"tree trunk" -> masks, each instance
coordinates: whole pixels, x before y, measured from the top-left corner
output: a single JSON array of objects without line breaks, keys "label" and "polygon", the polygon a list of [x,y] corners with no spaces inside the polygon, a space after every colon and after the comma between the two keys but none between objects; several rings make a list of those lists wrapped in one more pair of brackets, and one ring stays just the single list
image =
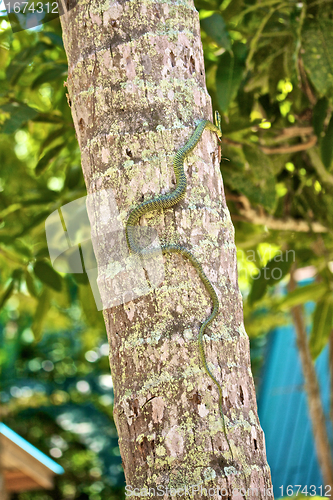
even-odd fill
[{"label": "tree trunk", "polygon": [[[315,368],[310,352],[304,318],[304,313],[301,306],[296,306],[292,308],[292,315],[296,332],[297,346],[299,351],[305,384],[305,389],[307,396],[309,410],[317,454],[319,463],[323,477],[324,485],[330,485],[332,490],[333,484],[333,466],[328,436],[326,426],[324,413],[321,400],[319,385]],[[291,291],[295,289],[294,271],[291,271],[289,289]]]},{"label": "tree trunk", "polygon": [[[233,490],[237,488],[258,488],[252,493],[259,498],[272,497],[270,471],[266,461],[264,436],[258,420],[254,386],[250,368],[249,342],[243,326],[242,303],[238,287],[234,231],[224,197],[217,140],[213,133],[204,130],[202,139],[184,164],[188,185],[185,199],[174,208],[149,214],[141,219],[141,225],[154,226],[163,242],[179,243],[189,249],[202,264],[218,295],[221,306],[219,315],[206,331],[204,346],[208,364],[223,388],[223,408],[228,436],[234,456],[232,461],[219,414],[217,388],[203,370],[198,351],[197,339],[200,326],[210,313],[213,305],[192,264],[175,254],[164,257],[165,279],[152,293],[104,311],[110,347],[110,364],[114,387],[114,415],[129,495],[135,489],[155,488],[155,495],[170,498],[169,489],[191,489],[195,499],[203,496],[202,488],[220,489],[209,497],[239,498],[245,494]],[[82,154],[82,165],[88,193],[103,189],[113,189],[122,219],[125,224],[130,210],[143,201],[173,190],[175,185],[172,158],[176,151],[186,143],[200,119],[212,119],[211,101],[206,89],[199,20],[192,1],[146,2],[137,0],[126,2],[82,2],[61,18],[64,42],[69,62],[68,97]]]}]

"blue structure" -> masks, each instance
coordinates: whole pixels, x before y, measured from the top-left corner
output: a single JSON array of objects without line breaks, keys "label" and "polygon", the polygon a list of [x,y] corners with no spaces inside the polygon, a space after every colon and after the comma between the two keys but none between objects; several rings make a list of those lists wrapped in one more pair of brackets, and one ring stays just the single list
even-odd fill
[{"label": "blue structure", "polygon": [[[296,344],[296,336],[293,326],[287,326],[276,329],[271,335],[264,369],[262,385],[259,392],[258,405],[259,417],[266,439],[267,458],[271,469],[275,497],[287,496],[286,489],[288,485],[292,485],[296,494],[295,485],[307,486],[310,495],[310,485],[316,486],[316,495],[325,495],[325,488],[317,458],[305,390],[300,359]],[[328,347],[326,347],[316,361],[316,369],[321,391],[322,400],[330,442],[332,445],[332,429],[329,418],[330,385],[329,380],[329,364]]]},{"label": "blue structure", "polygon": [[31,456],[35,458],[49,469],[56,474],[62,474],[66,471],[58,464],[27,441],[16,433],[6,425],[0,422],[0,434],[4,435],[7,438],[29,454]]}]

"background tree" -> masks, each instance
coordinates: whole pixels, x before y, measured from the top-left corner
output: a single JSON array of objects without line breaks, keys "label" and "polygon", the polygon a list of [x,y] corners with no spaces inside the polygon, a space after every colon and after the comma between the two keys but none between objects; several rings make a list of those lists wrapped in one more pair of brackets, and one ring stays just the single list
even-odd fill
[{"label": "background tree", "polygon": [[[330,308],[332,276],[330,266],[332,247],[331,227],[332,79],[332,2],[233,2],[201,2],[196,5],[200,13],[208,89],[213,98],[214,106],[224,113],[222,171],[228,204],[236,230],[240,283],[245,299],[245,324],[251,340],[254,372],[258,386],[266,334],[273,326],[289,321],[289,308],[313,299],[318,305],[311,323],[310,346],[314,358],[327,342],[331,329]],[[89,286],[52,273],[40,273],[35,263],[48,258],[43,227],[45,217],[56,208],[83,195],[85,190],[79,166],[79,153],[63,86],[66,72],[66,57],[62,48],[59,20],[46,24],[41,31],[25,31],[13,35],[4,15],[1,25],[1,112],[2,130],[0,149],[1,158],[0,229],[1,250],[2,320],[1,336],[6,342],[6,352],[2,351],[2,412],[6,422],[46,453],[55,446],[47,436],[57,435],[70,442],[68,450],[55,447],[64,454],[58,459],[68,472],[57,484],[63,498],[108,499],[113,486],[107,486],[107,471],[111,484],[124,484],[116,472],[120,462],[119,451],[112,452],[115,468],[103,472],[102,479],[94,476],[111,458],[103,462],[103,451],[92,450],[92,441],[82,441],[82,435],[63,428],[55,410],[65,408],[64,401],[51,397],[56,390],[62,390],[58,376],[65,383],[74,367],[79,370],[71,398],[72,410],[66,413],[68,421],[73,421],[74,411],[88,396],[77,390],[76,383],[85,379],[100,365],[102,375],[109,372],[105,356],[89,362],[101,353],[95,346],[106,344],[104,329],[100,314],[93,310]],[[271,262],[271,258],[289,249],[294,251],[298,267],[314,266],[315,283],[300,288],[282,299],[276,293],[276,279],[264,280],[264,272],[279,266],[287,281],[288,271],[279,260]],[[59,498],[59,493],[20,494],[20,499]],[[65,329],[70,333],[78,348],[78,357],[70,358],[70,343],[66,341]],[[99,385],[90,384],[90,401],[97,390],[95,408],[100,398],[109,395],[99,391]],[[80,422],[94,424],[94,414],[89,408]],[[56,291],[60,279],[63,291],[73,289],[66,305],[63,294]],[[82,324],[76,336],[72,326],[80,315]],[[42,361],[52,361],[54,370],[44,371]],[[107,415],[108,423],[112,418],[107,407],[99,405],[98,410]],[[48,388],[45,399],[39,397],[37,388]],[[63,358],[56,357],[53,351],[61,347]],[[45,407],[48,412],[48,429],[45,423]],[[258,277],[253,281],[250,272]]]}]

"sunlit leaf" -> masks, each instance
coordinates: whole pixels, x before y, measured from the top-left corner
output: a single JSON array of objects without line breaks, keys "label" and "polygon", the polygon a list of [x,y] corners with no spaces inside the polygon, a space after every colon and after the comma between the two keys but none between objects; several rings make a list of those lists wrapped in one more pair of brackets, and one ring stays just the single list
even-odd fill
[{"label": "sunlit leaf", "polygon": [[279,308],[284,309],[288,309],[301,304],[311,301],[314,299],[318,299],[327,292],[327,285],[323,282],[318,283],[313,283],[303,286],[297,288],[291,292],[290,292],[283,298],[279,304]]},{"label": "sunlit leaf", "polygon": [[0,298],[0,311],[11,296],[14,290],[15,280],[11,280],[2,294]]},{"label": "sunlit leaf", "polygon": [[10,114],[9,118],[5,122],[1,127],[0,132],[6,134],[11,134],[13,133],[29,120],[34,118],[38,115],[38,111],[27,105],[23,103],[14,102],[3,105],[0,109],[4,112]]},{"label": "sunlit leaf", "polygon": [[215,43],[221,47],[225,48],[227,50],[231,50],[231,44],[230,37],[228,32],[227,27],[222,16],[218,13],[214,13],[212,16],[205,18],[201,20],[201,26],[204,31],[213,39]]},{"label": "sunlit leaf", "polygon": [[319,355],[327,343],[329,337],[333,328],[333,294],[329,293],[319,300],[316,306],[313,316],[313,323],[309,343],[311,354],[314,360]]},{"label": "sunlit leaf", "polygon": [[271,286],[277,284],[288,273],[293,262],[293,261],[287,251],[282,254],[279,254],[267,262],[266,266],[262,267],[259,271],[258,275],[254,278],[251,289],[248,299],[250,304],[254,303],[261,299],[265,294],[268,286]]},{"label": "sunlit leaf", "polygon": [[216,74],[216,89],[218,106],[222,112],[226,112],[230,104],[236,95],[242,81],[245,67],[246,54],[246,50],[245,46],[241,47],[242,44],[238,44],[238,48],[235,52],[235,46],[233,52],[229,51],[224,52],[220,57],[218,67]]},{"label": "sunlit leaf", "polygon": [[38,303],[34,317],[32,326],[32,330],[35,336],[35,341],[39,341],[42,335],[42,327],[50,306],[50,293],[48,289],[44,288],[40,296],[39,295]]},{"label": "sunlit leaf", "polygon": [[[88,324],[93,327],[97,327],[99,325],[103,322],[103,317],[101,311],[98,311],[92,291],[90,285],[80,285],[79,290],[79,295],[81,304],[84,312],[85,318]],[[75,274],[75,279],[78,276],[82,276],[84,275]]]},{"label": "sunlit leaf", "polygon": [[39,160],[35,168],[35,172],[37,176],[38,175],[42,174],[49,165],[56,157],[60,151],[64,148],[65,144],[63,143],[47,151],[43,157]]},{"label": "sunlit leaf", "polygon": [[38,76],[33,82],[31,87],[32,89],[36,89],[36,88],[44,83],[53,81],[63,77],[63,75],[66,75],[67,71],[67,65],[62,64],[58,64],[57,67],[53,67],[47,70]]},{"label": "sunlit leaf", "polygon": [[28,233],[29,231],[43,222],[45,222],[45,220],[51,212],[48,210],[43,210],[38,213],[34,214],[30,219],[30,220],[24,227],[17,235],[17,237],[21,237]]},{"label": "sunlit leaf", "polygon": [[14,57],[6,70],[6,75],[8,80],[10,81],[11,85],[15,85],[20,77],[24,70],[28,68],[29,63],[33,60],[34,57],[42,53],[47,49],[53,48],[51,46],[43,42],[37,42],[36,44],[23,50],[17,54],[15,58]]},{"label": "sunlit leaf", "polygon": [[333,21],[329,19],[307,19],[303,26],[302,35],[302,55],[304,66],[308,73],[312,82],[320,94],[323,95],[333,86]]},{"label": "sunlit leaf", "polygon": [[64,135],[68,129],[66,127],[62,127],[55,130],[53,130],[41,144],[40,149],[40,155],[44,150],[44,149],[48,147],[51,143],[57,139],[58,139]]}]

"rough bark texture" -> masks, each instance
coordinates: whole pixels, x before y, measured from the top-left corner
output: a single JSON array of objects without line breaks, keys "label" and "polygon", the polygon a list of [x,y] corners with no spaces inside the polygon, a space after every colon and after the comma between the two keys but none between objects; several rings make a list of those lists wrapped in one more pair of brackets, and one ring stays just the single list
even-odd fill
[{"label": "rough bark texture", "polygon": [[[297,343],[301,361],[310,415],[318,459],[323,477],[324,485],[329,485],[333,488],[333,466],[328,436],[326,427],[325,418],[320,395],[320,390],[314,363],[311,356],[304,319],[304,314],[301,306],[296,306],[292,308],[292,314],[296,333]],[[289,288],[291,291],[295,289],[295,281],[292,271],[291,275]]]},{"label": "rough bark texture", "polygon": [[[165,280],[153,293],[104,312],[110,347],[110,362],[115,394],[114,416],[119,435],[119,442],[128,488],[181,488],[199,484],[204,488],[220,488],[223,497],[238,498],[245,496],[233,488],[257,488],[253,495],[258,498],[271,497],[270,471],[266,461],[264,436],[258,420],[255,393],[250,367],[249,342],[243,326],[242,299],[238,288],[234,231],[226,205],[219,165],[218,145],[214,134],[205,131],[199,144],[188,159],[185,166],[188,183],[186,198],[174,209],[148,215],[140,222],[157,228],[161,241],[179,243],[189,248],[202,264],[220,299],[221,311],[205,335],[205,347],[208,363],[223,389],[227,431],[234,455],[232,462],[222,430],[218,407],[218,391],[203,370],[198,356],[197,339],[200,325],[210,312],[211,302],[193,267],[179,255],[166,256],[165,261]],[[171,161],[176,150],[187,142],[200,118],[212,119],[211,101],[206,89],[198,14],[191,0],[101,2],[92,0],[79,2],[77,7],[61,18],[65,46],[69,62],[68,91],[76,131],[82,154],[82,164],[88,192],[113,188],[121,216],[124,222],[130,210],[142,201],[172,190],[176,184]],[[205,497],[205,492],[198,491],[193,498]],[[209,498],[221,498],[220,494],[210,494]]]}]

